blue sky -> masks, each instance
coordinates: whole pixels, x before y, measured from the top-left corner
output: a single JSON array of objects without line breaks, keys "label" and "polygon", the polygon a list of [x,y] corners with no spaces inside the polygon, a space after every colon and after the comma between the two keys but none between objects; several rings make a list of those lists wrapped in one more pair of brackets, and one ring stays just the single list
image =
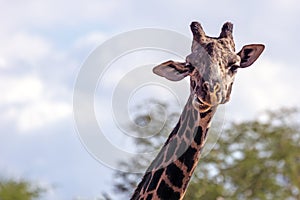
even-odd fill
[{"label": "blue sky", "polygon": [[0,16],[0,127],[0,176],[30,179],[48,189],[43,199],[75,199],[79,197],[86,199],[92,199],[100,195],[103,190],[109,191],[110,175],[114,171],[96,161],[83,147],[77,134],[73,117],[72,98],[75,82],[83,62],[98,45],[114,36],[127,31],[147,27],[169,29],[191,37],[189,26],[191,21],[196,20],[201,22],[208,35],[218,35],[220,28],[225,21],[232,21],[234,25],[234,34],[238,51],[244,44],[255,43],[264,43],[267,47],[261,58],[249,69],[240,70],[237,75],[231,100],[226,107],[227,119],[238,121],[259,116],[263,110],[279,108],[283,106],[297,106],[300,96],[296,88],[300,85],[298,60],[300,55],[297,47],[300,43],[299,32],[300,4],[298,0],[234,1],[198,1],[194,0],[156,1],[147,2],[130,0],[118,1],[114,0],[72,1],[44,0],[46,1],[27,0],[29,1],[1,1]]}]

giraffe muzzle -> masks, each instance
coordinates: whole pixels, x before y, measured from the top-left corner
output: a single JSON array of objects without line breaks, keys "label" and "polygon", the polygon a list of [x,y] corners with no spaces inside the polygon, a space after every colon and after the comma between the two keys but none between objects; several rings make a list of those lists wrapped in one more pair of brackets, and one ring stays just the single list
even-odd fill
[{"label": "giraffe muzzle", "polygon": [[222,100],[221,89],[221,87],[219,83],[211,84],[208,82],[204,82],[202,85],[201,92],[199,93],[196,92],[194,95],[193,100],[193,106],[200,112],[205,112],[209,110],[211,108],[216,106],[220,104]]},{"label": "giraffe muzzle", "polygon": [[200,98],[199,99],[197,95],[194,95],[192,103],[193,107],[200,112],[205,112],[209,110],[212,106],[213,105],[208,104],[205,102]]}]

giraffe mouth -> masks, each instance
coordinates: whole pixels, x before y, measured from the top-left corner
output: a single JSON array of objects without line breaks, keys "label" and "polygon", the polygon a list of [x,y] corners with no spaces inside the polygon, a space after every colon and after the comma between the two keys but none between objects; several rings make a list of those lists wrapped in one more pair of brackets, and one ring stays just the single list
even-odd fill
[{"label": "giraffe mouth", "polygon": [[196,95],[195,94],[192,102],[192,103],[195,109],[199,111],[200,112],[205,112],[212,108],[214,106],[210,104],[208,103],[207,103],[200,98]]}]

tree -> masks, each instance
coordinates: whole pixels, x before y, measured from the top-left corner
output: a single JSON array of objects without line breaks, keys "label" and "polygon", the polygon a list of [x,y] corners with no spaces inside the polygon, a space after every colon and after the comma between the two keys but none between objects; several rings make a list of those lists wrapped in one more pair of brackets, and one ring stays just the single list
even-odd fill
[{"label": "tree", "polygon": [[[288,199],[300,199],[300,157],[299,153],[300,145],[299,122],[295,116],[299,115],[295,109],[281,109],[274,112],[266,112],[263,120],[253,120],[240,123],[232,123],[222,134],[217,144],[207,157],[201,161],[196,171],[195,176],[196,176],[187,193],[186,199],[217,199],[211,195],[218,194],[219,199]],[[208,185],[213,189],[204,192],[201,190]]]},{"label": "tree", "polygon": [[[138,135],[142,136],[141,138],[137,138],[133,141],[136,145],[137,150],[140,152],[149,152],[159,150],[165,141],[168,135],[174,126],[177,121],[179,117],[178,111],[179,107],[169,105],[165,103],[153,100],[151,100],[142,105],[138,105],[133,112],[137,113],[134,118],[135,124],[129,127],[131,131],[136,133]],[[133,159],[125,163],[121,161],[119,165],[122,171],[116,171],[114,175],[114,190],[124,198],[121,199],[129,199],[129,197],[132,193],[142,175],[143,174],[137,173],[126,173],[124,172],[139,171],[145,171],[152,160],[152,157],[140,156],[139,159]],[[109,195],[105,193],[107,199],[113,199]],[[155,133],[152,137],[144,137],[152,135]]]},{"label": "tree", "polygon": [[[239,123],[231,123],[222,133],[217,143],[211,151],[206,157],[201,159],[192,179],[184,199],[215,199],[219,200],[228,199],[245,200],[284,199],[295,200],[300,199],[300,156],[299,152],[300,148],[299,118],[299,112],[295,109],[282,109],[273,112],[269,111],[265,113],[263,118]],[[115,172],[115,178],[114,189],[119,193],[124,194],[128,197],[133,191],[135,186],[140,179],[141,175],[121,172]],[[145,139],[138,139],[136,142],[138,148],[157,148],[158,144],[162,144],[170,130],[170,126],[174,126],[174,118],[170,121],[166,121],[165,126],[162,130],[159,137],[155,137],[151,140]],[[128,170],[137,167],[146,167],[149,163],[150,158],[139,157],[128,164],[123,163],[123,168]],[[152,116],[152,120],[159,120],[161,116],[157,113]],[[147,115],[141,114],[136,118],[147,120]],[[170,113],[174,117],[179,115],[176,113]],[[168,109],[167,105],[163,104],[164,108]],[[137,127],[134,131],[140,131]]]},{"label": "tree", "polygon": [[18,181],[10,179],[11,180],[7,180],[3,179],[4,180],[0,180],[0,199],[3,200],[31,200],[36,199],[41,196],[41,193],[45,191],[44,190],[38,187],[34,187],[32,184],[27,181],[23,180]]}]

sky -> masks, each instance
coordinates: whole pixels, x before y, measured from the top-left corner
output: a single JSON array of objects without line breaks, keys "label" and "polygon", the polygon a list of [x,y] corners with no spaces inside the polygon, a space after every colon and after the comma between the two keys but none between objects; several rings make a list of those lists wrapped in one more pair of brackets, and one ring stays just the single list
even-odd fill
[{"label": "sky", "polygon": [[[296,0],[236,1],[232,0],[226,1],[172,0],[158,1],[110,0],[112,1],[96,0],[88,1],[48,0],[40,1],[34,0],[22,1],[16,0],[8,1],[0,0],[0,119],[0,177],[30,180],[47,189],[42,199],[46,200],[55,199],[59,200],[72,199],[94,199],[101,196],[102,191],[110,193],[111,175],[115,169],[98,161],[78,133],[78,122],[74,113],[73,97],[76,92],[76,84],[81,73],[85,62],[97,47],[117,36],[127,32],[144,28],[170,30],[191,39],[189,25],[193,20],[200,21],[208,35],[217,36],[223,23],[230,20],[234,25],[234,36],[237,50],[241,49],[244,44],[263,43],[266,47],[265,51],[255,64],[249,68],[240,70],[237,74],[230,102],[226,106],[225,123],[259,117],[264,110],[298,106],[300,95],[296,88],[300,85],[298,62],[299,54],[298,45],[300,41],[299,34],[300,2]],[[123,140],[121,134],[109,134],[121,128],[112,120],[106,120],[105,116],[114,112],[106,107],[96,107],[100,104],[95,102],[96,113],[100,123],[104,123],[104,130],[118,147],[123,148],[131,144]],[[139,53],[115,61],[111,66],[137,64],[147,65],[172,57],[180,58],[167,53],[149,52],[149,58],[144,58],[147,52],[145,49],[140,56]],[[109,89],[127,81],[124,77],[124,70],[107,72],[106,78],[110,87],[103,92],[98,92],[97,98],[110,102],[111,94]],[[132,100],[130,105],[140,102],[142,98],[156,96],[168,99],[163,91],[151,88],[152,93],[147,96],[145,92],[137,93],[137,97]],[[100,154],[113,155],[109,150],[101,148]],[[103,142],[95,140],[95,145],[105,146]],[[172,43],[175,48],[179,41]],[[127,73],[133,68],[125,68]],[[150,34],[145,40],[151,40]],[[118,77],[111,75],[120,73]],[[119,46],[114,46],[116,52]]]}]

